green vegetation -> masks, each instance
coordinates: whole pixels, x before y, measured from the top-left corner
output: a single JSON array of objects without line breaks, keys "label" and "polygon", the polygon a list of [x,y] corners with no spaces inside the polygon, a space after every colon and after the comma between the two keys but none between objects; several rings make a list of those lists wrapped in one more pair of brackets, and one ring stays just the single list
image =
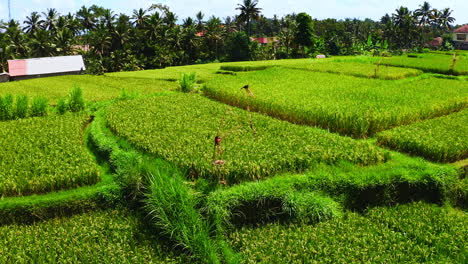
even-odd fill
[{"label": "green vegetation", "polygon": [[96,183],[99,179],[99,171],[94,160],[85,147],[83,138],[85,125],[89,122],[89,116],[80,115],[53,116],[41,118],[34,118],[5,122],[0,122],[0,144],[2,148],[0,153],[0,192],[2,197],[42,193],[57,190],[67,189]]},{"label": "green vegetation", "polygon": [[407,126],[403,126],[379,133],[377,136],[378,143],[396,150],[422,156],[433,161],[446,162],[451,162],[468,158],[468,109],[463,111],[446,116],[425,121]]},{"label": "green vegetation", "polygon": [[383,64],[401,67],[413,68],[422,70],[426,72],[440,73],[445,74],[464,75],[468,75],[468,57],[464,56],[457,55],[455,63],[453,58],[454,52],[450,55],[429,53],[422,54],[417,54],[417,56],[398,56],[387,58],[382,58]]},{"label": "green vegetation", "polygon": [[123,92],[145,94],[149,94],[157,92],[177,89],[177,83],[162,80],[105,76],[79,75],[73,75],[69,76],[62,76],[11,82],[1,84],[0,95],[5,95],[9,94],[18,95],[26,95],[30,97],[36,97],[41,96],[47,98],[50,104],[55,105],[61,99],[65,98],[69,95],[72,88],[77,86],[81,88],[83,93],[83,97],[86,102],[90,102],[114,99],[120,96]]},{"label": "green vegetation", "polygon": [[[373,164],[384,160],[384,151],[368,143],[338,136],[319,129],[294,125],[257,114],[249,114],[248,112],[224,105],[196,95],[174,95],[153,97],[137,100],[119,102],[109,107],[107,114],[108,125],[116,134],[126,139],[137,148],[167,160],[189,171],[189,175],[199,177],[218,176],[221,180],[225,179],[230,183],[261,178],[284,171],[299,171],[307,169],[318,162],[334,163],[343,160],[363,165]],[[215,136],[220,136],[222,140],[219,146],[215,145]]]},{"label": "green vegetation", "polygon": [[273,66],[260,65],[258,66],[251,66],[233,65],[224,65],[220,67],[220,70],[225,71],[242,72],[255,71],[264,70]]},{"label": "green vegetation", "polygon": [[158,241],[158,236],[145,232],[144,227],[137,217],[125,210],[107,210],[102,212],[90,212],[86,214],[76,215],[69,218],[57,218],[30,225],[10,225],[0,226],[0,263],[7,263],[129,263],[187,263],[182,259],[169,253],[167,248],[162,247]]},{"label": "green vegetation", "polygon": [[230,236],[233,246],[241,251],[243,255],[243,263],[293,263],[297,262],[318,263],[446,263],[465,263],[468,259],[466,246],[468,242],[467,216],[464,212],[449,208],[443,208],[422,203],[408,204],[389,208],[372,208],[364,216],[354,213],[347,213],[344,218],[321,223],[314,225],[292,225],[270,224],[254,228],[246,227],[234,232]]},{"label": "green vegetation", "polygon": [[[456,169],[450,166],[435,165],[425,161],[411,158],[394,153],[390,161],[363,168],[349,163],[342,163],[331,166],[320,164],[304,174],[298,175],[280,175],[263,181],[243,183],[230,188],[217,190],[209,194],[206,204],[208,212],[219,230],[223,230],[235,224],[256,223],[273,220],[297,220],[301,222],[332,218],[341,214],[340,206],[333,200],[339,201],[346,208],[361,210],[369,206],[382,205],[389,205],[416,200],[424,200],[437,203],[448,202],[455,202],[452,194],[456,186],[458,176]],[[306,203],[294,204],[297,197],[303,196]],[[330,195],[334,200],[324,197],[323,195]],[[305,213],[297,216],[297,212]],[[321,197],[316,193],[322,193]]]},{"label": "green vegetation", "polygon": [[9,94],[4,96],[0,96],[0,121],[6,121],[25,118],[28,117],[43,116],[47,115],[47,100],[42,97],[37,97],[33,98],[31,106],[29,105],[29,101],[28,97],[24,95],[20,95],[16,96],[16,100],[13,95]]},{"label": "green vegetation", "polygon": [[299,63],[296,65],[284,66],[286,67],[294,69],[306,70],[316,72],[321,72],[339,74],[348,75],[357,77],[381,79],[386,80],[397,80],[417,76],[423,73],[419,70],[394,67],[390,67],[387,65],[380,64],[376,65],[368,63],[349,62],[341,61],[336,61],[332,60],[311,60],[306,63]]},{"label": "green vegetation", "polygon": [[182,92],[188,93],[193,91],[195,89],[196,81],[196,73],[188,73],[190,74],[184,73],[179,81],[179,85]]},{"label": "green vegetation", "polygon": [[[468,105],[466,84],[464,81],[430,78],[421,79],[416,81],[383,81],[330,74],[278,68],[273,68],[262,71],[240,74],[236,76],[223,75],[206,83],[204,91],[207,96],[228,104],[261,112],[294,123],[318,126],[346,135],[357,137],[371,136],[377,132],[396,126],[412,123],[420,120],[439,116],[463,109]],[[240,88],[246,84],[250,84],[250,89],[254,96],[247,96]]]}]

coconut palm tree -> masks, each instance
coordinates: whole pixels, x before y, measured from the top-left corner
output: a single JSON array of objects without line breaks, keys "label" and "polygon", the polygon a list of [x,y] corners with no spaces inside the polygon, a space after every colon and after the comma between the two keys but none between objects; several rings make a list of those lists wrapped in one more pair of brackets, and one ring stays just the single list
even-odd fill
[{"label": "coconut palm tree", "polygon": [[95,28],[96,26],[96,19],[92,12],[90,8],[86,8],[85,6],[82,6],[80,10],[76,13],[76,17],[80,24],[83,30],[89,31]]},{"label": "coconut palm tree", "polygon": [[59,14],[55,8],[50,8],[45,12],[43,12],[44,17],[45,15],[45,20],[43,24],[43,29],[51,31],[55,31],[56,29],[56,25]]},{"label": "coconut palm tree", "polygon": [[37,30],[41,28],[44,21],[40,19],[42,18],[38,12],[32,12],[30,16],[27,16],[25,21],[23,23],[27,25],[22,29],[27,33],[34,34]]},{"label": "coconut palm tree", "polygon": [[238,19],[247,24],[247,30],[248,36],[251,36],[251,22],[252,20],[256,20],[258,19],[262,9],[257,7],[259,1],[255,0],[244,0],[242,4],[238,4],[238,6],[235,10],[240,10],[241,13],[238,17]]},{"label": "coconut palm tree", "polygon": [[455,22],[455,18],[451,16],[451,15],[453,11],[449,8],[446,8],[441,11],[439,19],[439,23],[440,27],[444,30],[450,30],[451,28],[451,24]]},{"label": "coconut palm tree", "polygon": [[204,20],[204,14],[200,11],[196,14],[197,25],[197,29],[200,33],[201,32],[204,30],[204,23],[203,18]]},{"label": "coconut palm tree", "polygon": [[434,9],[432,9],[430,4],[428,2],[424,2],[422,6],[421,4],[420,7],[414,11],[414,13],[419,19],[419,25],[424,27],[428,25],[431,19],[431,16],[433,16]]},{"label": "coconut palm tree", "polygon": [[133,13],[132,19],[134,20],[133,24],[138,28],[143,28],[146,26],[147,18],[148,18],[147,11],[141,8],[138,10],[134,10]]}]

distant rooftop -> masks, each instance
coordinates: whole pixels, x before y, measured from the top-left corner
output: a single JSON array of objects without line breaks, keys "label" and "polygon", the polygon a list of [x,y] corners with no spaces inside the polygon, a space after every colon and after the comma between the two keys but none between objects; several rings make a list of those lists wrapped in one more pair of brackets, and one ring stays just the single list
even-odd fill
[{"label": "distant rooftop", "polygon": [[463,25],[465,26],[462,26],[458,28],[453,32],[455,33],[468,33],[468,25]]}]

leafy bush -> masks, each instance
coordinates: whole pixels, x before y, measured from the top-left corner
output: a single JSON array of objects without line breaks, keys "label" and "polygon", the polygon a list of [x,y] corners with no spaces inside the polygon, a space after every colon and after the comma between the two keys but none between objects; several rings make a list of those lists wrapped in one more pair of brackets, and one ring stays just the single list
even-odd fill
[{"label": "leafy bush", "polygon": [[179,85],[182,92],[188,93],[193,91],[195,89],[196,81],[196,73],[184,73],[179,81]]},{"label": "leafy bush", "polygon": [[0,152],[0,196],[16,196],[41,193],[77,187],[96,183],[99,179],[99,171],[97,165],[83,144],[83,127],[88,122],[89,116],[80,116],[69,115],[65,116],[53,116],[49,117],[24,119],[0,124],[0,144],[2,148]]},{"label": "leafy bush", "polygon": [[70,111],[73,112],[79,112],[84,110],[85,108],[85,104],[83,96],[83,93],[81,88],[77,86],[75,86],[72,90],[69,96],[68,101],[68,106]]},{"label": "leafy bush", "polygon": [[[107,109],[107,119],[109,128],[139,149],[165,159],[188,171],[193,177],[205,177],[214,181],[224,178],[230,183],[261,178],[284,171],[301,171],[309,168],[318,162],[334,163],[343,160],[364,165],[377,163],[385,159],[384,151],[366,142],[358,141],[332,134],[320,129],[294,125],[257,114],[254,114],[215,102],[197,95],[174,94],[172,95],[118,102]],[[221,151],[213,150],[215,137],[219,134],[222,138]],[[217,161],[225,161],[223,165],[213,164]]]},{"label": "leafy bush", "polygon": [[26,96],[18,96],[16,97],[15,114],[16,118],[20,118],[19,119],[27,117],[29,105],[28,104],[28,97]]},{"label": "leafy bush", "polygon": [[422,156],[430,160],[442,162],[451,162],[468,158],[468,109],[463,111],[446,116],[417,123],[407,126],[403,126],[377,134],[377,139],[379,144],[400,151]]},{"label": "leafy bush", "polygon": [[47,111],[48,103],[46,98],[44,97],[34,97],[32,103],[30,111],[30,115],[33,117],[45,116],[47,115]]}]

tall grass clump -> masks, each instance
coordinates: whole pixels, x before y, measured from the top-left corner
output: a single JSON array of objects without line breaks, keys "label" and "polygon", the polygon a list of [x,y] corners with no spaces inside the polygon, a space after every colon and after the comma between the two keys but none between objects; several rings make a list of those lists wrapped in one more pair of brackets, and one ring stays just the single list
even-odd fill
[{"label": "tall grass clump", "polygon": [[12,95],[10,94],[2,97],[0,97],[0,120],[4,121],[12,119],[14,115],[14,99]]},{"label": "tall grass clump", "polygon": [[166,165],[157,169],[148,175],[149,185],[148,192],[146,195],[146,207],[156,227],[176,242],[180,246],[192,254],[195,259],[203,263],[221,263],[219,252],[226,250],[224,242],[211,239],[210,234],[210,227],[197,209],[197,197],[183,181],[183,177],[177,170]]},{"label": "tall grass clump", "polygon": [[195,89],[196,81],[196,73],[184,73],[179,81],[179,85],[182,92],[187,93],[191,92]]},{"label": "tall grass clump", "polygon": [[20,118],[19,119],[27,117],[28,111],[28,97],[24,95],[20,95],[22,96],[17,96],[16,99],[15,112],[16,118]]},{"label": "tall grass clump", "polygon": [[83,96],[83,92],[81,88],[77,86],[75,86],[70,93],[69,98],[68,104],[70,112],[79,112],[84,110],[85,108],[85,102]]},{"label": "tall grass clump", "polygon": [[30,114],[32,117],[41,116],[45,116],[47,115],[47,111],[48,103],[46,98],[44,97],[37,97],[33,98],[31,106]]}]

